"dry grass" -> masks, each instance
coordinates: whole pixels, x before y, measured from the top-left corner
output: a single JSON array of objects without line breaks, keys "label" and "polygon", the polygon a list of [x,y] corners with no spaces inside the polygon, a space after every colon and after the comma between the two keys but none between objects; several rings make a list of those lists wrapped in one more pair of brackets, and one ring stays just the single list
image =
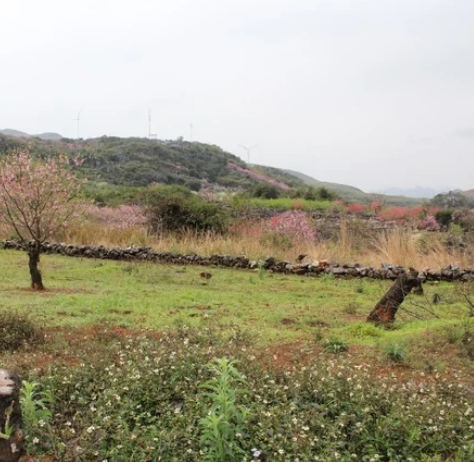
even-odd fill
[{"label": "dry grass", "polygon": [[[383,263],[398,264],[423,269],[428,267],[435,268],[451,264],[467,267],[474,265],[473,255],[448,250],[443,243],[443,236],[438,233],[422,233],[404,229],[399,229],[371,234],[365,230],[355,232],[342,220],[336,238],[330,241],[312,242],[297,242],[291,247],[275,246],[269,239],[263,239],[266,230],[262,222],[250,221],[237,224],[228,235],[222,236],[209,233],[202,235],[187,233],[181,236],[170,235],[156,236],[148,235],[145,227],[134,227],[119,229],[85,221],[65,231],[56,237],[57,241],[78,244],[92,244],[112,247],[141,246],[148,246],[158,251],[173,251],[182,253],[246,255],[250,258],[255,259],[270,255],[293,262],[298,254],[306,254],[313,260],[328,259],[341,262],[358,262],[364,265],[379,266]],[[0,234],[5,237],[11,235],[6,229],[0,227]]]}]

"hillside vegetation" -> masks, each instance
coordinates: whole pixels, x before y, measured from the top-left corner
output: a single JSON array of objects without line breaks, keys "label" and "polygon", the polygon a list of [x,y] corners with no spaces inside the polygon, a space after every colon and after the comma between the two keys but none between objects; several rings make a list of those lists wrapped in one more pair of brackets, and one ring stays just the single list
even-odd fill
[{"label": "hillside vegetation", "polygon": [[303,181],[306,184],[318,188],[324,187],[331,191],[335,191],[341,199],[350,202],[358,202],[367,203],[375,200],[386,205],[395,205],[410,206],[422,204],[423,199],[403,196],[394,196],[372,193],[366,193],[358,188],[352,186],[329,182],[320,181],[302,173],[286,169],[284,171]]},{"label": "hillside vegetation", "polygon": [[302,173],[265,166],[249,165],[236,156],[225,151],[214,145],[178,140],[170,141],[150,140],[143,138],[124,138],[104,136],[96,139],[80,140],[66,139],[56,140],[8,136],[0,133],[0,153],[5,153],[17,148],[23,148],[28,145],[38,154],[45,157],[61,153],[77,156],[83,160],[81,171],[92,184],[88,187],[93,190],[97,185],[104,184],[127,187],[144,187],[154,184],[183,185],[194,191],[204,190],[221,191],[248,191],[263,183],[274,186],[282,191],[309,186],[325,189],[347,201],[369,203],[375,200],[388,205],[412,205],[422,203],[420,199],[369,194],[350,186],[316,180]]}]

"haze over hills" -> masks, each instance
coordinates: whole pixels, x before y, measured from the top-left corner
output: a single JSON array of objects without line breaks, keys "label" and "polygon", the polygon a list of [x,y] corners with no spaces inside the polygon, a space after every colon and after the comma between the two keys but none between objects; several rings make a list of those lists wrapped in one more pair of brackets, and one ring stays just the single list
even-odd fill
[{"label": "haze over hills", "polygon": [[25,132],[6,128],[8,129],[0,129],[0,134],[16,137],[23,138],[27,138],[36,137],[45,140],[59,140],[63,138],[61,134],[50,132],[32,135]]},{"label": "haze over hills", "polygon": [[413,205],[422,203],[421,197],[427,198],[430,194],[425,195],[419,194],[414,198],[403,195],[406,190],[391,188],[385,191],[396,195],[367,193],[353,186],[317,180],[303,173],[291,170],[247,164],[237,156],[226,152],[217,146],[179,140],[151,140],[144,138],[135,138],[103,137],[94,139],[78,140],[67,139],[56,133],[47,133],[32,135],[16,130],[6,129],[0,131],[0,151],[7,151],[16,147],[25,147],[27,142],[47,155],[68,152],[83,158],[83,172],[92,181],[131,186],[145,186],[156,183],[179,184],[194,188],[248,189],[260,181],[272,184],[283,190],[308,185],[318,188],[323,187],[335,192],[340,198],[349,202],[362,202],[366,203],[376,200],[389,205]]},{"label": "haze over hills", "polygon": [[438,194],[447,193],[451,188],[436,189],[434,188],[417,186],[413,188],[408,188],[390,187],[378,192],[380,194],[413,197],[411,198],[425,198],[429,199],[432,198]]},{"label": "haze over hills", "polygon": [[307,184],[316,187],[325,187],[330,190],[336,191],[341,199],[351,202],[363,202],[365,203],[375,201],[382,202],[388,205],[407,205],[407,206],[419,204],[421,203],[420,198],[414,198],[401,194],[389,195],[391,194],[367,193],[358,188],[352,186],[329,182],[320,181],[302,173],[287,169],[285,171],[305,182]]}]

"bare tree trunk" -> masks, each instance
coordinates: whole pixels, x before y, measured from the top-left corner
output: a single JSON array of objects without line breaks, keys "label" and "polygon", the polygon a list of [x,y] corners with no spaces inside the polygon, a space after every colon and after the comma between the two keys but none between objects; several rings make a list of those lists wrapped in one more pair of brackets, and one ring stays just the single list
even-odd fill
[{"label": "bare tree trunk", "polygon": [[408,272],[400,274],[394,283],[368,316],[366,320],[373,323],[380,324],[392,324],[395,320],[395,316],[399,307],[404,300],[405,296],[409,294],[414,289],[416,289],[416,293],[423,293],[421,282],[418,278],[418,272],[411,267]]},{"label": "bare tree trunk", "polygon": [[21,422],[22,418],[19,400],[21,381],[18,375],[6,370],[0,369],[0,461],[5,462],[17,462],[24,452],[22,447],[23,435],[21,428]]},{"label": "bare tree trunk", "polygon": [[32,288],[35,290],[44,290],[44,288],[42,280],[42,276],[38,268],[38,266],[40,259],[41,244],[38,242],[34,242],[29,248],[28,252],[29,258],[29,267],[31,279]]}]

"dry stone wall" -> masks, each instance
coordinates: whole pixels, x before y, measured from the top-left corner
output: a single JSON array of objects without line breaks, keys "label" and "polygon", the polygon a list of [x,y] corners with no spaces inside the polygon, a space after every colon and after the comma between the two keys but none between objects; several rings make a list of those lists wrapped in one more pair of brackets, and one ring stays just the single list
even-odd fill
[{"label": "dry stone wall", "polygon": [[[75,245],[60,243],[43,243],[42,252],[46,254],[56,254],[74,257],[128,261],[144,261],[169,264],[211,266],[254,270],[260,267],[271,272],[309,276],[316,276],[331,274],[337,278],[365,278],[394,280],[402,273],[408,271],[404,267],[390,264],[384,264],[378,268],[371,266],[364,266],[358,263],[350,263],[342,264],[325,260],[306,262],[295,264],[288,261],[281,261],[271,256],[261,260],[251,260],[243,255],[218,255],[202,256],[195,254],[181,254],[173,252],[157,252],[148,247],[107,248],[103,246]],[[463,269],[455,265],[450,265],[437,269],[426,269],[419,272],[419,277],[424,281],[459,281],[468,282],[474,280],[474,269]],[[3,249],[25,250],[29,244],[22,243],[14,240],[1,241]]]}]

